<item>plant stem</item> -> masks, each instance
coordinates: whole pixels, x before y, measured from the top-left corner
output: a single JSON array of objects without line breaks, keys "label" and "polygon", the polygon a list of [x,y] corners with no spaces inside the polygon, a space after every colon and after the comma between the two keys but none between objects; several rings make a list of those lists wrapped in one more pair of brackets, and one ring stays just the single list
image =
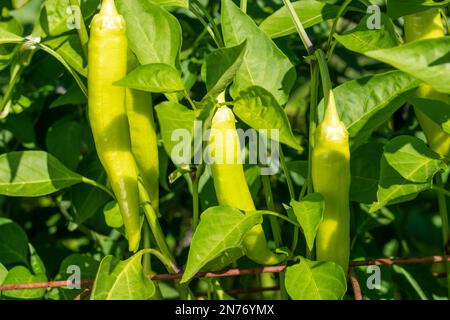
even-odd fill
[{"label": "plant stem", "polygon": [[330,93],[332,89],[332,85],[330,75],[326,58],[323,51],[319,49],[320,50],[317,50],[315,54],[318,61],[322,83],[324,98],[324,106],[328,106],[329,99],[330,97]]},{"label": "plant stem", "polygon": [[156,256],[164,265],[169,273],[174,274],[172,273],[176,273],[176,270],[177,268],[170,259],[159,251],[149,248],[150,249],[145,249],[141,250],[141,253],[144,254],[152,254]]},{"label": "plant stem", "polygon": [[295,27],[300,37],[302,42],[306,49],[308,53],[308,54],[312,55],[315,51],[314,46],[306,32],[295,10],[290,1],[291,0],[283,0],[284,3],[288,10]]},{"label": "plant stem", "polygon": [[193,211],[193,226],[192,226],[194,233],[199,223],[199,189],[199,180],[197,177],[193,177],[192,180],[192,191]]},{"label": "plant stem", "polygon": [[333,22],[332,27],[330,31],[326,47],[326,49],[325,49],[329,54],[328,56],[330,57],[332,50],[330,50],[332,46],[331,45],[333,38],[334,33],[335,33],[337,28],[337,24],[339,20],[346,12],[352,0],[346,0],[341,6],[336,17],[335,18]]},{"label": "plant stem", "polygon": [[115,199],[115,195],[105,186],[91,179],[84,177],[82,177],[82,182],[86,184],[90,185],[102,190],[103,191],[109,195],[114,199]]},{"label": "plant stem", "polygon": [[258,210],[253,212],[258,213],[260,213],[258,214],[273,216],[286,221],[293,225],[298,227],[300,228],[301,226],[295,221],[285,216],[275,212],[267,210]]},{"label": "plant stem", "polygon": [[[448,249],[450,242],[450,231],[447,206],[445,195],[441,192],[437,192],[439,210],[442,222],[442,234],[443,238],[444,254],[447,255],[449,254]],[[449,192],[444,189],[444,185],[442,179],[442,174],[437,174],[435,178],[437,187],[447,192]],[[448,297],[450,300],[450,262],[446,262],[447,279],[448,293]]]},{"label": "plant stem", "polygon": [[[262,177],[263,187],[266,198],[266,204],[269,210],[275,211],[275,205],[274,205],[272,189],[271,189],[269,176],[263,175]],[[275,244],[279,248],[282,244],[282,240],[280,228],[278,223],[274,216],[270,216],[269,218],[273,234]],[[286,298],[287,294],[285,287],[285,273],[281,272],[279,276],[279,280],[281,297]]]},{"label": "plant stem", "polygon": [[[80,14],[79,21],[79,28],[76,28],[82,47],[84,57],[87,62],[88,52],[88,44],[89,38],[85,23],[83,18],[81,14],[81,9],[78,0],[70,0],[70,4],[73,6],[77,7],[79,11],[75,14]],[[76,16],[75,19],[77,18]]]},{"label": "plant stem", "polygon": [[291,177],[290,178],[290,173],[287,166],[285,159],[284,153],[283,152],[282,147],[280,147],[279,152],[281,165],[285,176],[286,177],[286,181],[287,183],[290,196],[291,199],[295,199],[295,193]]},{"label": "plant stem", "polygon": [[[275,211],[275,207],[273,199],[273,194],[271,189],[269,177],[265,175],[260,176],[262,177],[263,188],[266,200],[266,204],[269,210],[274,211]],[[277,220],[273,217],[269,217],[275,243],[277,247],[280,247],[282,242],[281,233]]]},{"label": "plant stem", "polygon": [[139,182],[139,193],[141,204],[143,207],[144,213],[151,230],[155,238],[156,243],[158,247],[161,251],[164,256],[168,258],[175,267],[175,272],[178,272],[178,268],[176,267],[176,263],[174,258],[169,249],[165,240],[165,237],[162,230],[157,217],[156,213],[151,205],[151,203],[147,192],[141,182]]},{"label": "plant stem", "polygon": [[[151,237],[150,230],[148,224],[144,223],[143,230],[143,249],[151,249]],[[144,254],[143,257],[143,266],[144,272],[147,276],[148,275],[152,273],[151,262],[151,255],[149,254]]]},{"label": "plant stem", "polygon": [[24,69],[22,65],[18,63],[14,63],[11,68],[11,74],[9,83],[5,93],[1,101],[0,115],[0,119],[5,118],[8,114],[10,109],[6,106],[9,105],[11,101],[11,97],[16,84],[18,81]]},{"label": "plant stem", "polygon": [[[220,47],[224,47],[224,42],[223,40],[220,32],[217,25],[212,17],[209,13],[198,0],[191,0],[191,1],[203,14],[206,18],[208,20],[209,24],[200,16],[199,12],[195,9],[193,10],[196,15],[205,27],[210,29],[211,31],[210,33],[213,38],[215,41],[217,46]],[[190,8],[193,9],[193,7]]]},{"label": "plant stem", "polygon": [[[311,77],[310,100],[309,127],[309,136],[308,159],[308,176],[304,186],[307,186],[308,194],[313,193],[312,174],[312,153],[314,145],[314,140],[315,132],[317,125],[317,112],[319,89],[319,82],[320,84],[319,75],[319,69],[316,61],[312,59],[311,64]],[[303,198],[304,192],[300,196],[300,200]]]},{"label": "plant stem", "polygon": [[240,0],[240,6],[241,10],[245,13],[247,12],[247,0]]}]

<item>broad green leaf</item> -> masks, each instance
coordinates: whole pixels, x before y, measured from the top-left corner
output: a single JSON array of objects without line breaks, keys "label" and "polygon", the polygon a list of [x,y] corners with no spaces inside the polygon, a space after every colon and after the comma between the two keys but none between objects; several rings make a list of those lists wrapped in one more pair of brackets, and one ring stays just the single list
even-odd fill
[{"label": "broad green leaf", "polygon": [[234,47],[226,48],[220,48],[214,51],[206,57],[206,60],[202,72],[204,75],[206,85],[208,93],[208,96],[215,98],[232,82],[242,63],[244,54],[245,52],[246,44],[244,41],[243,43]]},{"label": "broad green leaf", "polygon": [[381,23],[380,28],[370,29],[368,27],[368,19],[371,19],[371,16],[365,16],[356,27],[343,35],[335,34],[334,36],[336,40],[349,50],[361,53],[368,51],[394,47],[401,44],[401,40],[395,29],[395,25],[389,17],[383,14],[381,16]]},{"label": "broad green leaf", "polygon": [[66,93],[65,93],[52,102],[49,107],[50,109],[68,105],[82,105],[87,103],[87,98],[76,84],[74,84],[67,88],[67,89]]},{"label": "broad green leaf", "polygon": [[3,284],[3,283],[7,276],[8,272],[8,271],[5,266],[1,263],[0,264],[0,285]]},{"label": "broad green leaf", "polygon": [[81,79],[77,72],[73,69],[60,53],[54,50],[45,44],[41,42],[38,46],[38,47],[52,56],[61,63],[72,76],[75,80],[77,84],[80,88],[85,96],[87,96],[87,89],[84,83]]},{"label": "broad green leaf", "polygon": [[450,134],[450,104],[440,100],[419,98],[411,98],[410,101],[416,110],[420,110],[424,114],[430,119],[437,124],[448,134]]},{"label": "broad green leaf", "polygon": [[110,255],[105,257],[101,262],[92,290],[91,296],[91,300],[148,300],[154,298],[156,290],[154,283],[148,278],[144,274],[141,261],[144,252],[140,251],[125,261],[121,261]]},{"label": "broad green leaf", "polygon": [[[308,0],[298,1],[292,3],[293,6],[304,28],[309,28],[323,21],[330,19],[335,18],[339,10],[339,6],[329,4],[322,1]],[[263,21],[260,25],[260,29],[272,38],[280,37],[292,34],[296,32],[296,30],[288,10],[285,6],[282,7]]]},{"label": "broad green leaf", "polygon": [[189,0],[151,0],[155,3],[162,6],[176,6],[188,8],[189,6]]},{"label": "broad green leaf", "polygon": [[351,177],[350,200],[361,203],[370,204],[376,201],[376,196],[380,172],[380,162],[383,152],[383,144],[376,142],[370,142],[357,148],[351,155]]},{"label": "broad green leaf", "polygon": [[433,0],[387,0],[387,12],[394,20],[402,16],[408,15],[423,11],[430,8],[435,7],[444,7],[450,5],[450,0],[439,0],[441,1]]},{"label": "broad green leaf", "polygon": [[[26,284],[46,282],[47,278],[45,274],[34,274],[24,266],[17,266],[9,270],[6,278],[2,284]],[[44,297],[47,288],[40,288],[38,289],[13,290],[5,291],[1,294],[5,297],[17,299],[39,299]]]},{"label": "broad green leaf", "polygon": [[186,283],[209,262],[217,258],[226,251],[235,248],[240,248],[245,236],[250,229],[257,224],[262,223],[262,216],[256,213],[244,214],[237,209],[229,207],[220,206],[218,207],[211,207],[202,213],[200,222],[193,236],[190,247],[186,269],[180,283]]},{"label": "broad green leaf", "polygon": [[288,118],[283,109],[278,103],[271,93],[260,87],[254,86],[240,92],[240,96],[235,101],[233,110],[238,117],[248,125],[257,130],[266,130],[269,137],[276,140],[276,137],[271,136],[270,130],[273,129],[278,130],[279,141],[297,150],[302,150],[302,148],[292,132]]},{"label": "broad green leaf", "polygon": [[299,264],[287,267],[285,281],[286,289],[290,297],[295,300],[341,300],[347,289],[346,275],[342,267],[332,262],[311,261],[302,257]]},{"label": "broad green leaf", "polygon": [[18,9],[29,3],[32,0],[13,0],[11,1],[12,3],[14,8],[17,9]]},{"label": "broad green leaf", "polygon": [[24,41],[26,40],[22,37],[12,32],[8,31],[5,27],[1,27],[0,30],[0,44],[11,44],[20,43]]},{"label": "broad green leaf", "polygon": [[421,183],[430,182],[435,174],[446,167],[441,157],[427,147],[421,140],[410,136],[400,136],[391,140],[384,148],[384,156],[386,163],[394,169],[406,180],[410,182]]},{"label": "broad green leaf", "polygon": [[[92,257],[86,254],[71,254],[64,259],[61,263],[58,274],[56,277],[56,280],[71,280],[73,284],[78,275],[81,279],[91,279],[95,278],[99,266],[99,262]],[[73,288],[68,288],[64,287],[60,288],[60,292],[65,300],[72,300],[86,288],[86,285],[81,285],[81,289]]]},{"label": "broad green leaf", "polygon": [[380,178],[377,194],[378,201],[371,206],[370,211],[373,212],[385,206],[408,201],[416,198],[418,193],[432,188],[433,176],[440,171],[446,168],[444,161],[435,153],[428,148],[425,143],[415,137],[407,136],[400,136],[393,139],[386,144],[384,148],[384,153],[381,161]]},{"label": "broad green leaf", "polygon": [[[101,210],[106,203],[111,199],[109,195],[100,189],[84,184],[79,184],[72,187],[68,195],[72,205],[71,208],[71,212],[75,223],[81,224],[96,214],[101,212]],[[83,158],[83,159],[78,167],[78,172],[84,176],[104,185],[106,185],[106,174],[95,152],[93,152],[88,156]]]},{"label": "broad green leaf", "polygon": [[239,259],[245,255],[244,250],[241,248],[233,248],[223,252],[221,255],[207,263],[204,267],[203,267],[198,271],[213,272],[222,271],[225,267],[229,266],[231,263],[235,262]]},{"label": "broad green leaf", "polygon": [[115,83],[115,85],[121,86],[144,91],[156,93],[171,93],[185,90],[179,71],[167,64],[159,63],[141,65],[132,71],[124,78]]},{"label": "broad green leaf", "polygon": [[71,120],[63,120],[57,122],[48,129],[46,139],[47,151],[58,159],[70,170],[76,170],[78,164],[81,156],[82,134],[83,127],[79,122]]},{"label": "broad green leaf", "polygon": [[12,196],[39,196],[48,195],[82,182],[83,177],[71,171],[62,165],[58,160],[48,153],[41,151],[26,151],[22,152],[11,152],[0,156],[0,194]]},{"label": "broad green leaf", "polygon": [[105,218],[106,224],[112,228],[119,228],[123,225],[123,221],[118,204],[116,201],[111,201],[104,206],[103,211]]},{"label": "broad green leaf", "polygon": [[[190,163],[192,152],[192,140],[194,133],[194,125],[197,115],[195,111],[189,109],[182,105],[175,102],[163,102],[155,107],[161,128],[161,134],[165,150],[174,161],[173,156],[184,159],[185,164]],[[190,154],[184,154],[184,149],[186,146]],[[176,164],[182,164],[175,160]],[[174,150],[175,146],[178,148]]]},{"label": "broad green leaf", "polygon": [[319,226],[322,220],[325,206],[323,196],[318,193],[312,193],[303,198],[301,201],[291,200],[290,205],[297,220],[301,227],[307,243],[309,250],[313,250],[312,249],[314,245],[314,240],[316,236]]},{"label": "broad green leaf", "polygon": [[392,48],[365,52],[366,55],[370,57],[386,63],[427,83],[437,91],[445,93],[450,93],[450,37],[444,37],[440,38],[416,41],[403,45]]},{"label": "broad green leaf", "polygon": [[273,95],[280,105],[284,105],[287,102],[289,94],[295,81],[296,75],[295,68],[286,56],[264,32],[259,29],[252,19],[243,12],[234,4],[232,0],[222,0],[222,28],[224,40],[227,47],[239,45],[247,39],[247,49],[241,66],[237,74],[234,82],[231,88],[231,94],[233,98],[237,98],[240,94],[240,92],[252,86],[261,86]]},{"label": "broad green leaf", "polygon": [[83,58],[82,47],[78,35],[74,34],[65,35],[53,38],[45,41],[44,44],[59,53],[67,63],[71,67],[80,74],[85,77],[87,77],[87,65]]},{"label": "broad green leaf", "polygon": [[143,65],[155,63],[162,63],[167,64],[173,67],[178,67],[179,63],[179,54],[181,46],[182,37],[182,33],[180,25],[177,19],[162,7],[150,1],[134,0],[118,0],[116,3],[120,12],[124,17],[127,23],[127,33],[129,41],[129,46],[138,58],[139,62]]},{"label": "broad green leaf", "polygon": [[[402,94],[420,85],[420,81],[402,72],[396,71],[376,75],[369,76],[356,80],[348,81],[334,89],[337,109],[341,119],[347,127],[350,137],[351,146],[353,150],[358,146],[364,144],[371,135],[373,131],[390,119],[393,113],[407,101],[407,96]],[[319,119],[323,118],[323,100],[319,107]]]},{"label": "broad green leaf", "polygon": [[39,21],[41,26],[47,35],[53,36],[57,36],[72,30],[76,28],[77,19],[83,17],[86,19],[94,14],[97,9],[100,0],[81,0],[81,5],[80,3],[81,10],[71,7],[69,0],[46,0],[43,5],[42,8]]},{"label": "broad green leaf", "polygon": [[[0,43],[2,43],[12,36],[13,38],[20,37],[23,33],[23,27],[15,18],[11,18],[4,21],[0,21]],[[0,44],[0,70],[4,69],[7,65],[11,62],[14,55],[15,44]]]},{"label": "broad green leaf", "polygon": [[28,255],[29,251],[28,246],[28,239],[26,234],[21,227],[12,221],[8,219],[0,217],[0,262],[6,266],[14,264],[22,264],[28,266]]}]

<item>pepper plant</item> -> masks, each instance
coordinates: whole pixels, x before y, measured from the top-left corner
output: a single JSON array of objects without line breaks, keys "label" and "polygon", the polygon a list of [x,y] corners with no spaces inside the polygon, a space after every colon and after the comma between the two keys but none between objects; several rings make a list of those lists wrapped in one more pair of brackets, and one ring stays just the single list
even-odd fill
[{"label": "pepper plant", "polygon": [[[1,2],[0,33],[0,299],[73,299],[81,294],[92,299],[293,299],[352,299],[357,290],[349,284],[356,279],[365,299],[448,299],[450,295],[450,236],[447,203],[449,195],[450,97],[450,43],[448,18],[450,1],[416,0],[156,0],[14,0]],[[357,267],[357,262],[379,258],[405,258],[443,256],[442,263]],[[43,283],[53,280],[68,280],[65,287],[18,290],[10,285]],[[221,272],[231,268],[263,271],[222,278],[204,277],[204,272]]]}]

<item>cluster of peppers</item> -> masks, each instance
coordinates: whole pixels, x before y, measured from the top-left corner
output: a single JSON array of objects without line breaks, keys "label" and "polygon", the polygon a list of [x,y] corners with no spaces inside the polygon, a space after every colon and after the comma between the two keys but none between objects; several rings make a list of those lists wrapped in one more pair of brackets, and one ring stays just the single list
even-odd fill
[{"label": "cluster of peppers", "polygon": [[145,92],[119,87],[112,84],[126,77],[126,73],[138,65],[132,54],[128,51],[125,20],[117,11],[113,0],[103,0],[100,12],[92,19],[90,39],[88,47],[88,82],[89,118],[97,152],[101,162],[108,176],[110,184],[117,201],[122,216],[130,251],[136,251],[139,247],[141,235],[141,224],[138,182],[140,177],[145,188],[149,194],[152,206],[156,211],[158,207],[159,176],[158,167],[158,149],[152,105],[151,95]]},{"label": "cluster of peppers", "polygon": [[[117,81],[121,79],[138,64],[127,48],[126,26],[123,17],[119,15],[112,0],[104,0],[100,12],[92,21],[88,55],[89,117],[99,158],[107,173],[122,215],[130,251],[135,251],[139,248],[141,224],[139,212],[139,175],[148,191],[153,209],[158,210],[158,148],[150,94],[113,85]],[[324,116],[315,133],[311,164],[314,191],[324,196],[325,211],[316,239],[316,259],[324,261],[334,261],[347,271],[350,252],[350,210],[349,205],[350,179],[350,154],[348,133],[338,114],[332,90],[328,90]],[[236,120],[231,108],[219,105],[212,120],[211,130],[228,139],[212,140],[212,149],[230,159],[225,155],[232,153],[234,158],[232,162],[211,164],[211,170],[219,204],[237,208],[250,214],[256,209],[245,178],[240,152],[239,140],[235,125]],[[417,40],[445,36],[438,9],[431,9],[425,12],[405,17],[406,42]],[[275,253],[269,248],[262,226],[257,224],[244,238],[244,251],[248,257],[259,264],[268,265],[278,264],[286,259],[285,255]],[[420,111],[416,110],[417,117],[432,149],[444,156],[450,156],[450,136]],[[423,85],[419,89],[419,93],[423,98],[440,99],[441,94],[433,91],[430,87]]]}]

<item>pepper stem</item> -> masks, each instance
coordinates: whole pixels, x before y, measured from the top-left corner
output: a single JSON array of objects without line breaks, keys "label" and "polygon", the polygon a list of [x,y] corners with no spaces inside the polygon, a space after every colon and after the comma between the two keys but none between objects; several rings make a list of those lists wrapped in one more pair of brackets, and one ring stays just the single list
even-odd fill
[{"label": "pepper stem", "polygon": [[102,3],[100,11],[101,16],[102,15],[111,16],[118,15],[118,12],[116,8],[114,0],[103,0]]}]

